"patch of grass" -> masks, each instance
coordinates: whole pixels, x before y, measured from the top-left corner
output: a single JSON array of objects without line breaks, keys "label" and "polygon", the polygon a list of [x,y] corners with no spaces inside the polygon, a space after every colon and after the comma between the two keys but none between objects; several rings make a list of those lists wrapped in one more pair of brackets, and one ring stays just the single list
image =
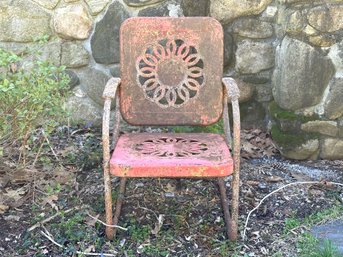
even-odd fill
[{"label": "patch of grass", "polygon": [[285,218],[285,224],[284,233],[287,234],[293,229],[300,227],[302,225],[304,225],[308,227],[312,226],[321,222],[326,222],[326,221],[339,219],[343,217],[343,206],[340,204],[334,206],[312,214],[305,218],[301,220],[295,217],[297,215],[293,214],[290,218]]},{"label": "patch of grass", "polygon": [[285,221],[285,227],[284,231],[287,235],[292,229],[294,229],[300,226],[301,225],[301,221],[293,217],[291,218],[286,218]]},{"label": "patch of grass", "polygon": [[142,225],[138,224],[135,220],[131,220],[130,223],[128,232],[130,236],[132,241],[139,243],[143,242],[149,237],[151,229],[150,225]]},{"label": "patch of grass", "polygon": [[319,240],[309,233],[305,233],[300,237],[297,247],[298,245],[299,253],[299,257],[337,257],[341,256],[338,251],[336,247],[332,244],[332,242],[328,240],[323,240],[325,241],[321,244]]},{"label": "patch of grass", "polygon": [[[218,242],[218,241],[213,243],[213,247],[217,249],[217,252],[219,256],[224,257],[229,257],[227,256],[234,257],[241,256],[240,253],[240,249],[243,247],[236,242],[231,242],[227,240],[224,241]],[[246,257],[249,255],[244,255],[244,257]]]},{"label": "patch of grass", "polygon": [[[297,239],[297,248],[299,253],[299,257],[336,257],[340,256],[335,246],[328,240],[324,240],[321,244],[320,240],[315,237],[310,233],[306,232],[301,234]],[[284,234],[286,235],[290,233],[290,231],[300,227],[302,225],[307,227],[311,227],[319,223],[326,222],[332,220],[342,219],[343,215],[343,205],[339,204],[332,207],[318,212],[310,215],[301,220],[295,217],[295,215],[289,218],[286,218],[285,223]]]}]

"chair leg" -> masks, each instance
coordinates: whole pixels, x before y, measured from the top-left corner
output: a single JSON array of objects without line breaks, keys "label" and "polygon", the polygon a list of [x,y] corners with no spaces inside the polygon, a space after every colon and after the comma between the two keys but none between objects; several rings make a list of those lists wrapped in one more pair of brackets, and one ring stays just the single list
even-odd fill
[{"label": "chair leg", "polygon": [[223,178],[218,178],[218,182],[220,193],[221,200],[224,216],[224,220],[225,222],[227,235],[229,240],[231,241],[235,241],[236,239],[234,231],[232,225],[232,221],[230,217],[229,204],[228,198],[226,193],[226,189],[225,182]]},{"label": "chair leg", "polygon": [[[105,203],[106,223],[110,225],[111,225],[113,221],[112,204],[111,182],[111,181],[108,168],[105,165],[104,181],[105,191],[104,193]],[[113,228],[111,227],[106,226],[105,230],[106,236],[109,240],[112,240],[113,238]]]},{"label": "chair leg", "polygon": [[[127,180],[128,179],[124,177],[120,179],[120,183],[118,196],[117,198],[115,210],[115,214],[113,218],[113,225],[118,225],[120,215],[123,202],[125,190]],[[117,228],[114,227],[113,230],[113,237],[112,237],[113,239],[116,235]]]}]

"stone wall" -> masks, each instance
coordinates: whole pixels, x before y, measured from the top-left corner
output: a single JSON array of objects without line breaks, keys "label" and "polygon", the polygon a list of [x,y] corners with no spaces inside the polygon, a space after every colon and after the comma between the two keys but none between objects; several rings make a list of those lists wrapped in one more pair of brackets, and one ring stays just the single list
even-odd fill
[{"label": "stone wall", "polygon": [[271,129],[274,141],[285,156],[296,159],[317,158],[343,158],[343,0],[143,0],[0,0],[0,46],[21,54],[27,46],[32,46],[34,40],[45,35],[49,35],[49,42],[42,50],[41,59],[48,59],[57,65],[65,65],[70,76],[73,94],[67,105],[75,110],[72,117],[75,121],[97,124],[101,123],[101,93],[106,82],[110,76],[119,76],[119,26],[125,19],[135,16],[212,16],[222,23],[225,34],[225,75],[233,76],[239,81],[242,93],[241,104],[244,127],[258,127],[267,126]]}]

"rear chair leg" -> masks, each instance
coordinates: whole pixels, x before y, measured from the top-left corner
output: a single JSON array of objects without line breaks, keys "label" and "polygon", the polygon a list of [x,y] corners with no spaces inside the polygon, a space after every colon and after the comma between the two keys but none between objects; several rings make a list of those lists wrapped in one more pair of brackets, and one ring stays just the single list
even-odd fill
[{"label": "rear chair leg", "polygon": [[234,241],[235,239],[235,237],[232,228],[232,221],[230,217],[229,204],[228,198],[227,198],[225,182],[223,178],[218,178],[218,182],[220,193],[221,201],[224,215],[224,219],[226,227],[226,230],[228,238],[230,241]]},{"label": "rear chair leg", "polygon": [[[126,182],[127,182],[127,178],[124,177],[120,179],[119,193],[117,198],[115,210],[115,214],[113,218],[113,225],[118,225],[118,223],[121,211],[123,201],[124,197]],[[117,229],[115,226],[113,229],[113,238],[115,238]]]}]

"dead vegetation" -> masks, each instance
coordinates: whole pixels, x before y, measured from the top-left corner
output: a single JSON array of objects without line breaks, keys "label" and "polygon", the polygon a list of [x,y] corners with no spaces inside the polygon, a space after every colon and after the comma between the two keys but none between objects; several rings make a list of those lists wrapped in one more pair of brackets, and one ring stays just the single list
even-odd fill
[{"label": "dead vegetation", "polygon": [[[120,229],[116,239],[112,242],[106,241],[104,235],[104,225],[99,221],[104,220],[103,187],[102,183],[100,133],[89,129],[71,128],[62,128],[52,138],[49,145],[44,146],[34,167],[18,168],[12,160],[3,160],[0,165],[0,256],[82,256],[82,253],[97,256],[149,256],[297,256],[296,236],[309,229],[310,225],[304,221],[307,217],[327,209],[343,213],[342,207],[343,188],[324,181],[331,181],[342,183],[343,169],[343,161],[318,161],[294,162],[282,160],[274,147],[268,134],[260,130],[243,131],[242,154],[243,158],[242,169],[240,216],[240,231],[243,232],[248,213],[268,194],[289,183],[309,181],[323,181],[320,183],[289,186],[271,195],[251,214],[246,232],[247,239],[233,244],[226,241],[219,197],[215,181],[204,180],[136,179],[129,180],[122,216],[119,225],[125,229]],[[339,217],[325,215],[326,219],[334,219]],[[118,180],[113,178],[114,185],[118,185]],[[230,189],[230,177],[226,183]],[[148,128],[149,133],[155,130]]]}]

